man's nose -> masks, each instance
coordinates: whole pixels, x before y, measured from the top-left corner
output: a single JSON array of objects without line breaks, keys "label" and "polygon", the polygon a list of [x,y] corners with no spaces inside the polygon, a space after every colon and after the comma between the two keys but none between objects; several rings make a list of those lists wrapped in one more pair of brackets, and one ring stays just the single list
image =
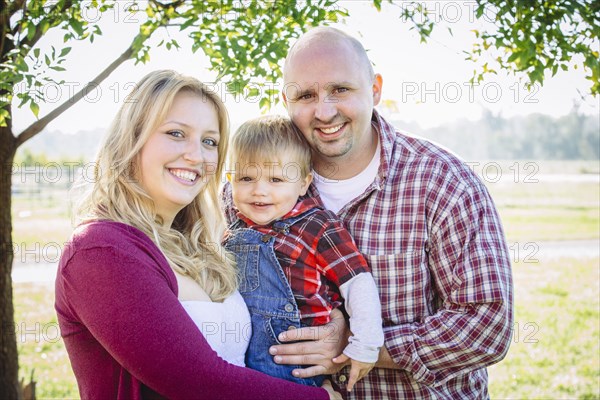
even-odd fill
[{"label": "man's nose", "polygon": [[323,122],[328,122],[332,120],[337,114],[337,104],[336,99],[333,99],[327,96],[323,96],[322,98],[317,101],[316,105],[315,114],[315,118]]}]

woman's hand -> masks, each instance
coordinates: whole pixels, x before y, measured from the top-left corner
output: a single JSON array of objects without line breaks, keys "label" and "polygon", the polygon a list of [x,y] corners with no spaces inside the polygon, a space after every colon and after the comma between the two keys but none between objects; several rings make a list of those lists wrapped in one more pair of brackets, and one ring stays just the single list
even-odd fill
[{"label": "woman's hand", "polygon": [[343,399],[342,395],[334,390],[333,388],[330,380],[327,379],[323,381],[322,388],[326,390],[327,390],[328,393],[330,397],[330,400],[343,400]]},{"label": "woman's hand", "polygon": [[279,335],[279,341],[284,342],[301,342],[272,346],[269,351],[274,357],[275,363],[280,364],[311,365],[310,367],[293,370],[293,376],[303,378],[336,373],[346,364],[337,364],[332,361],[334,357],[342,353],[348,342],[348,338],[350,333],[342,312],[336,309],[331,312],[331,320],[328,324],[317,327],[307,327],[288,331]]}]

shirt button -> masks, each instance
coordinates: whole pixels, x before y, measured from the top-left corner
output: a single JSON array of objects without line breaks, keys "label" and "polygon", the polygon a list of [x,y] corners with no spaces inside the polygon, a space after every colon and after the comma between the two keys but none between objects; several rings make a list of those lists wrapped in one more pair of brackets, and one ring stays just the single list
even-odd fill
[{"label": "shirt button", "polygon": [[340,375],[338,379],[340,383],[342,383],[346,382],[347,378],[345,375]]},{"label": "shirt button", "polygon": [[284,308],[286,312],[290,312],[294,311],[294,306],[292,304],[288,303],[287,303]]},{"label": "shirt button", "polygon": [[263,235],[261,239],[262,241],[262,242],[266,243],[270,240],[272,236],[267,234],[268,235]]}]

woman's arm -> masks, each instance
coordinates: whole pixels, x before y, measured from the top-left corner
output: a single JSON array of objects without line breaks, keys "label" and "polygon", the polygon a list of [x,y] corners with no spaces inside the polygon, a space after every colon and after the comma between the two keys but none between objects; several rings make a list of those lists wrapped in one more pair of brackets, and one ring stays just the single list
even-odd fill
[{"label": "woman's arm", "polygon": [[100,247],[76,252],[61,271],[61,294],[72,313],[110,355],[136,378],[157,392],[172,399],[207,398],[245,399],[250,398],[328,398],[327,393],[321,389],[308,387],[269,377],[258,372],[229,364],[218,357],[180,304],[165,274],[173,273],[147,254],[142,259],[134,250],[125,245],[117,247]]}]

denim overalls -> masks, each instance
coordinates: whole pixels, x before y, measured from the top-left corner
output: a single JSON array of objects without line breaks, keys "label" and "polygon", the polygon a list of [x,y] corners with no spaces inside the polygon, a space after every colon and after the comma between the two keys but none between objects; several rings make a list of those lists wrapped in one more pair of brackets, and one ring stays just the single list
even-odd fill
[{"label": "denim overalls", "polygon": [[[243,227],[242,220],[237,220],[230,228],[231,233],[224,246],[235,254],[238,268],[239,290],[247,305],[251,316],[252,326],[252,334],[246,356],[246,366],[272,376],[307,385],[319,386],[323,383],[324,375],[311,378],[297,378],[292,375],[292,369],[303,367],[296,365],[281,365],[274,363],[273,358],[268,351],[270,346],[282,343],[277,340],[277,336],[284,331],[301,327],[300,316],[293,293],[273,250],[274,236]],[[273,230],[287,235],[290,226],[315,212],[320,208],[313,208],[299,215],[285,220],[275,221],[272,225]]]}]

